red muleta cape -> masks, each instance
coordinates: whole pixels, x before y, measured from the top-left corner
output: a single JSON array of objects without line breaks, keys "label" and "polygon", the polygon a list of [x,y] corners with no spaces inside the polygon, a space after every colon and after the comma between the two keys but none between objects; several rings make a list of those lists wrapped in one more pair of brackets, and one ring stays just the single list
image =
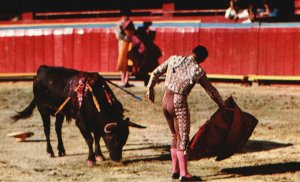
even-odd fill
[{"label": "red muleta cape", "polygon": [[217,157],[215,161],[220,161],[230,157],[237,152],[244,145],[251,135],[258,122],[256,118],[250,114],[242,111],[239,107],[234,101],[232,97],[229,97],[225,102],[226,107],[233,109],[235,111],[230,111],[226,112],[226,119],[223,113],[219,108],[204,125],[200,127],[196,134],[194,135],[189,144],[189,149],[187,155],[189,160],[198,160],[202,158]]}]

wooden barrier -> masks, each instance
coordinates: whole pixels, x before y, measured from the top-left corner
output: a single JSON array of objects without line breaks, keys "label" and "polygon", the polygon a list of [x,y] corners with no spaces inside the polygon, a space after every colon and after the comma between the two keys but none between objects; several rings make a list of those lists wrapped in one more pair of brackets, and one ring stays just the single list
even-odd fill
[{"label": "wooden barrier", "polygon": [[[249,24],[245,25],[241,24],[202,24],[197,21],[191,22],[154,22],[150,30],[155,31],[156,35],[154,43],[160,50],[162,55],[158,61],[161,63],[170,56],[175,54],[182,55],[188,55],[194,46],[201,44],[207,47],[209,53],[209,57],[202,65],[206,72],[215,75],[225,75],[238,76],[257,75],[276,76],[289,78],[289,76],[296,77],[300,75],[300,24]],[[114,34],[113,23],[105,23],[101,24],[88,22],[90,23],[81,24],[27,25],[0,26],[0,73],[28,73],[35,72],[39,66],[43,64],[55,66],[63,66],[84,71],[107,72],[116,72],[117,54],[117,41]],[[137,26],[141,26],[141,22],[137,22]]]}]

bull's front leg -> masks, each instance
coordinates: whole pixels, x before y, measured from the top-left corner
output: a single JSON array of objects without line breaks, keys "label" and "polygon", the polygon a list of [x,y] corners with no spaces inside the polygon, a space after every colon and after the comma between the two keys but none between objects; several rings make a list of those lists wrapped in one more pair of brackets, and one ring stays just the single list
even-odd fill
[{"label": "bull's front leg", "polygon": [[87,164],[88,166],[92,166],[95,165],[95,156],[93,150],[93,138],[90,131],[88,131],[84,125],[81,124],[84,122],[76,121],[76,124],[85,140],[88,146],[89,151],[88,154]]},{"label": "bull's front leg", "polygon": [[96,161],[104,161],[105,159],[101,151],[100,144],[100,140],[101,136],[95,132],[94,131],[95,146],[95,151]]}]

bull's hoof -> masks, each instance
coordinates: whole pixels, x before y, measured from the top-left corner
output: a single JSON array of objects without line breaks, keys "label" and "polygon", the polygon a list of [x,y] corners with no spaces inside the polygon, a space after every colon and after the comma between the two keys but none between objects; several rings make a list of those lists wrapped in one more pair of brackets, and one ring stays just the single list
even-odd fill
[{"label": "bull's hoof", "polygon": [[87,160],[87,166],[92,167],[96,164],[96,162],[91,160]]},{"label": "bull's hoof", "polygon": [[105,158],[102,156],[97,156],[96,159],[96,161],[101,161],[99,162],[104,161],[105,161]]},{"label": "bull's hoof", "polygon": [[54,153],[47,153],[48,157],[50,158],[54,158],[55,157]]},{"label": "bull's hoof", "polygon": [[60,152],[58,153],[59,157],[65,157],[66,155],[66,153],[64,152]]}]

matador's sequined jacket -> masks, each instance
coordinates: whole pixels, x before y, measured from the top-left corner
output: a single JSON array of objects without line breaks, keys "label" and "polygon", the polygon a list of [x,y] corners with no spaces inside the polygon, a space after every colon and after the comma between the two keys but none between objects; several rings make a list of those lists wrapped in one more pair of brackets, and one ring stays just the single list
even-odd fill
[{"label": "matador's sequined jacket", "polygon": [[220,95],[216,89],[208,80],[205,72],[194,59],[192,56],[187,57],[179,56],[172,56],[162,64],[155,69],[152,73],[147,87],[148,90],[153,89],[158,79],[162,74],[166,73],[166,77],[165,84],[166,88],[176,93],[184,95],[188,95],[196,83],[200,83],[209,95],[219,106],[223,106],[223,101]]}]

